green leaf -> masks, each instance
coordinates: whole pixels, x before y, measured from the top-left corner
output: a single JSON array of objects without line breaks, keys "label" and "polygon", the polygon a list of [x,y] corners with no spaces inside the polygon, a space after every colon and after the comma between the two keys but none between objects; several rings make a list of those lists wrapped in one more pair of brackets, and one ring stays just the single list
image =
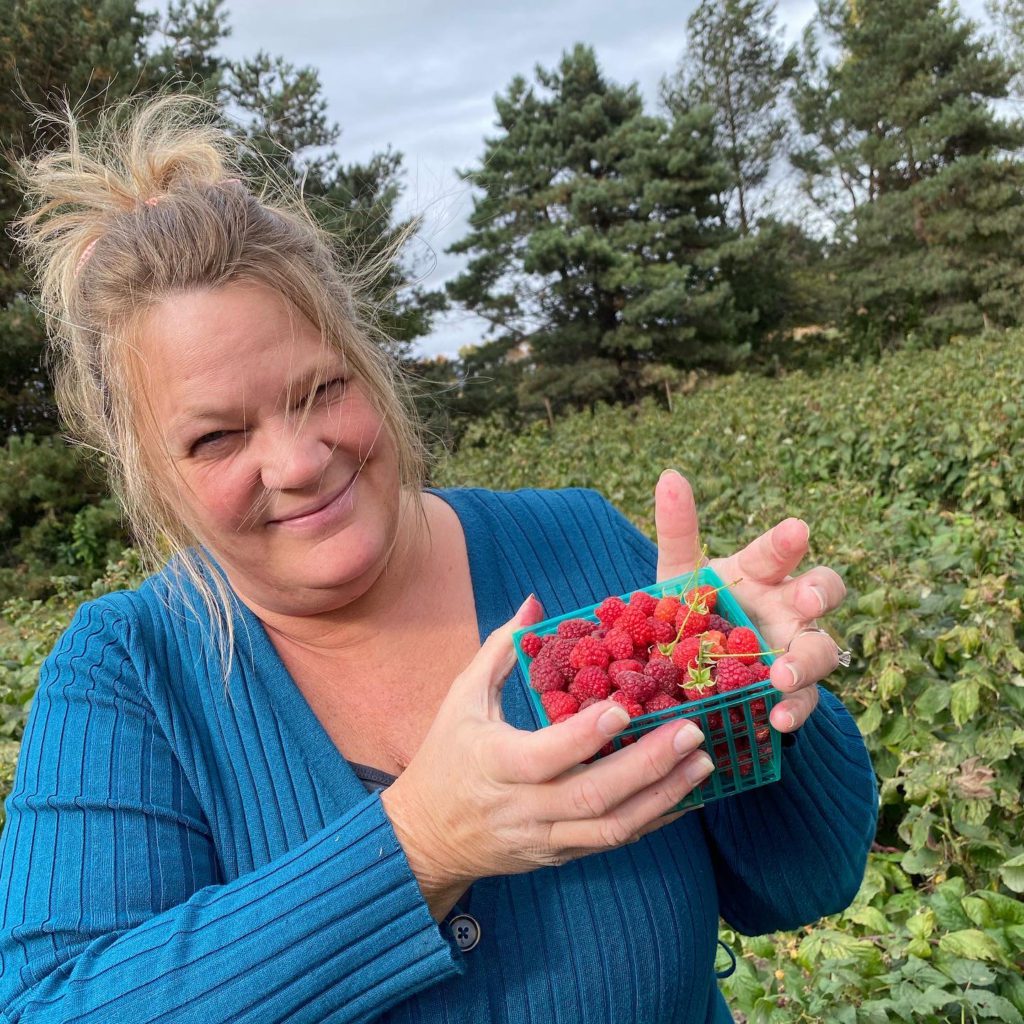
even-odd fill
[{"label": "green leaf", "polygon": [[898,666],[890,665],[880,672],[878,683],[878,693],[883,701],[887,702],[902,692],[906,684],[906,678],[902,670]]},{"label": "green leaf", "polygon": [[951,688],[951,710],[954,721],[958,726],[962,726],[976,714],[980,704],[980,691],[978,682],[974,679],[964,679],[953,684]]},{"label": "green leaf", "polygon": [[857,724],[863,736],[868,736],[875,732],[881,723],[882,717],[882,706],[878,703],[872,703],[867,708],[863,714],[857,719]]},{"label": "green leaf", "polygon": [[908,850],[901,859],[900,863],[902,868],[910,874],[919,875],[928,875],[934,872],[942,861],[938,852],[925,847],[921,847],[916,849]]},{"label": "green leaf", "polygon": [[951,955],[973,960],[997,962],[1005,962],[1005,955],[994,938],[990,935],[977,929],[965,929],[941,936],[939,940],[940,949]]},{"label": "green leaf", "polygon": [[1024,852],[1005,862],[999,869],[999,874],[1006,886],[1015,892],[1024,892]]},{"label": "green leaf", "polygon": [[935,925],[935,913],[929,909],[922,909],[921,911],[913,915],[907,920],[906,925],[908,930],[915,938],[926,939],[933,933]]},{"label": "green leaf", "polygon": [[845,915],[848,920],[863,926],[873,933],[887,934],[891,928],[891,924],[882,912],[872,906],[865,906]]},{"label": "green leaf", "polygon": [[968,1003],[983,1013],[987,1014],[989,1019],[1007,1024],[1024,1024],[1024,1019],[1021,1014],[1008,999],[984,989],[978,989],[965,992],[965,997]]},{"label": "green leaf", "polygon": [[951,694],[948,685],[941,681],[933,681],[924,691],[914,704],[916,714],[928,721],[932,720],[942,711],[949,706]]}]

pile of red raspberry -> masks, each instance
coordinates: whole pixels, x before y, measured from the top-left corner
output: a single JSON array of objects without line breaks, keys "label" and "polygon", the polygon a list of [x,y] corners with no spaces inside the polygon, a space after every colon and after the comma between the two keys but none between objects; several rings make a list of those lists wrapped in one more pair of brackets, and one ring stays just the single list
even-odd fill
[{"label": "pile of red raspberry", "polygon": [[[627,603],[618,597],[608,597],[595,610],[597,621],[580,618],[562,620],[555,633],[540,636],[530,631],[521,638],[520,647],[531,660],[528,677],[552,723],[561,722],[594,703],[609,698],[625,707],[632,719],[742,688],[769,678],[769,666],[762,661],[757,635],[749,628],[734,625],[716,613],[717,589],[707,584],[687,591],[684,596],[655,597],[641,590],[632,594]],[[740,706],[728,709],[741,775],[753,770],[744,709]],[[770,760],[772,751],[765,701],[760,697],[749,704],[756,746],[760,761]],[[707,715],[718,771],[732,771],[721,711]]]}]

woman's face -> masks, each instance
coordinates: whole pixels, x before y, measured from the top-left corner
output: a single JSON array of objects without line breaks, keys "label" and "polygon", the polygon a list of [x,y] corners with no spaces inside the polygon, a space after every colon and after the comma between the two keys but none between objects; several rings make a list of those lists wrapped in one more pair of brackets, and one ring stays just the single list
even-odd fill
[{"label": "woman's face", "polygon": [[351,375],[340,352],[323,346],[319,330],[272,288],[254,283],[234,283],[220,288],[173,295],[151,310],[141,326],[139,347],[143,362],[143,388],[154,420],[143,428],[144,443],[168,466],[167,486],[177,487],[178,505],[242,597],[268,611],[305,615],[338,607],[362,595],[380,574],[397,529],[400,495],[397,450],[378,413],[371,407],[360,380]]}]

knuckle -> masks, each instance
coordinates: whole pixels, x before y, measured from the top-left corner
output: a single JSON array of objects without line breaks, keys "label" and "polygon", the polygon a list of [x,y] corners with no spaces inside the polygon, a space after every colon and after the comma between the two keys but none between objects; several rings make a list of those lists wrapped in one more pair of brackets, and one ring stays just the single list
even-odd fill
[{"label": "knuckle", "polygon": [[653,743],[637,744],[637,749],[642,751],[641,775],[642,779],[653,780],[663,777],[671,765],[665,765],[660,758],[656,756],[653,750]]},{"label": "knuckle", "polygon": [[602,843],[605,847],[614,848],[627,844],[634,833],[634,829],[618,816],[613,816],[602,821],[599,833]]},{"label": "knuckle", "polygon": [[609,802],[599,787],[592,778],[585,774],[572,786],[572,806],[574,811],[586,817],[597,818],[606,813],[609,808]]}]

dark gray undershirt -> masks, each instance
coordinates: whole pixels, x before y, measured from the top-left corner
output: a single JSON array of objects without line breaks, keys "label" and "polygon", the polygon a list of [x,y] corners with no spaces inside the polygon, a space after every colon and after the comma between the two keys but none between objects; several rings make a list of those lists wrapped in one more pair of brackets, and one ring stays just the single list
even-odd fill
[{"label": "dark gray undershirt", "polygon": [[378,792],[384,790],[396,780],[397,776],[391,775],[381,770],[355,762],[348,762],[358,779],[362,782],[368,793]]}]

